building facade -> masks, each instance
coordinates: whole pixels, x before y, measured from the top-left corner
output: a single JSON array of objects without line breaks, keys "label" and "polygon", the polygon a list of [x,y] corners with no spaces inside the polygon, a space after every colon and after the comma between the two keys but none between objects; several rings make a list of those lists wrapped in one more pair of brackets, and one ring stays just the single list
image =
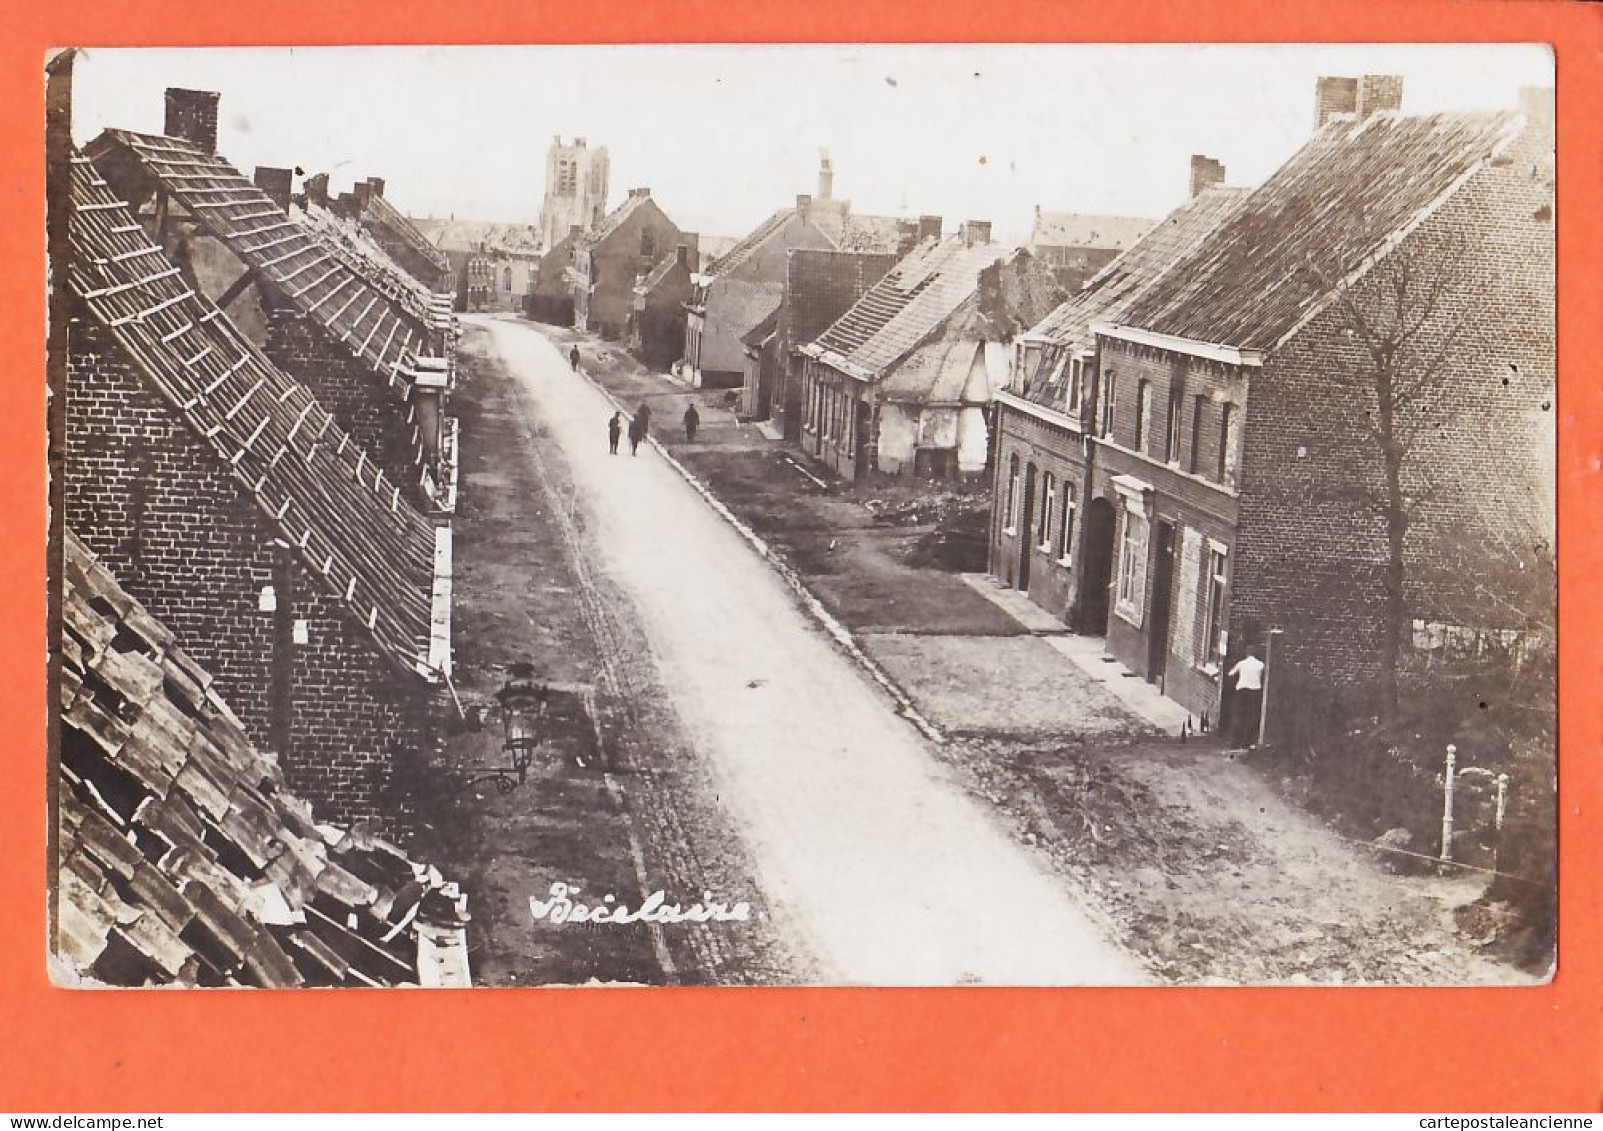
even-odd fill
[{"label": "building facade", "polygon": [[585,138],[577,136],[571,144],[565,144],[558,135],[547,150],[545,190],[539,221],[540,248],[553,248],[575,226],[585,233],[600,224],[607,211],[610,171],[606,147],[590,148]]},{"label": "building facade", "polygon": [[681,245],[692,246],[693,237],[679,229],[654,201],[649,188],[632,188],[626,201],[575,243],[568,271],[576,327],[617,341],[625,336],[634,305],[634,287],[667,254]]}]

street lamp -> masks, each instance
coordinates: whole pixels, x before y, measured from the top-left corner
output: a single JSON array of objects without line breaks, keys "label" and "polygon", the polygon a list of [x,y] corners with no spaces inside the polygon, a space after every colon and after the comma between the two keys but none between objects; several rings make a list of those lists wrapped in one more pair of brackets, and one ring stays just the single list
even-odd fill
[{"label": "street lamp", "polygon": [[504,731],[503,750],[510,755],[510,764],[482,769],[463,780],[457,788],[464,789],[479,782],[493,781],[498,793],[506,794],[526,782],[533,755],[542,743],[549,702],[549,689],[532,679],[532,665],[516,663],[511,670],[512,678],[495,696],[497,704],[484,710],[483,715],[499,713]]}]

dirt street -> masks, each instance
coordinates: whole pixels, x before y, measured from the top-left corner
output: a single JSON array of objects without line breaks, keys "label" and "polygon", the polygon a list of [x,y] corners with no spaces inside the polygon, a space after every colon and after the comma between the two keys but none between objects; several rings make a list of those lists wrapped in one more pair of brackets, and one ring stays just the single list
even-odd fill
[{"label": "dirt street", "polygon": [[[638,617],[654,677],[669,689],[691,762],[706,765],[720,806],[752,861],[760,891],[714,891],[723,898],[762,898],[791,943],[826,981],[891,984],[1004,983],[1127,983],[1147,979],[1143,967],[1109,940],[1107,928],[1035,854],[1013,840],[986,807],[967,795],[890,702],[810,619],[773,569],[652,449],[609,456],[604,431],[613,404],[570,369],[558,350],[533,326],[513,320],[469,318],[472,333],[484,332],[542,433],[534,459],[561,459],[571,471],[572,518],[585,529],[586,573],[603,580]],[[669,427],[673,416],[659,407],[653,426]],[[658,801],[677,813],[682,803],[667,795]],[[508,450],[508,462],[532,456]]]}]

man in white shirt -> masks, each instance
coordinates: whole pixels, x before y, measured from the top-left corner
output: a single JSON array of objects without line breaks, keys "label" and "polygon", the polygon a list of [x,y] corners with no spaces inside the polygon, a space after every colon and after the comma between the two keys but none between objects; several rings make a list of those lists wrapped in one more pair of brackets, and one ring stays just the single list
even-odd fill
[{"label": "man in white shirt", "polygon": [[1244,657],[1231,668],[1228,675],[1235,680],[1231,717],[1232,746],[1235,750],[1256,746],[1261,710],[1265,664],[1258,656],[1258,649],[1253,645]]}]

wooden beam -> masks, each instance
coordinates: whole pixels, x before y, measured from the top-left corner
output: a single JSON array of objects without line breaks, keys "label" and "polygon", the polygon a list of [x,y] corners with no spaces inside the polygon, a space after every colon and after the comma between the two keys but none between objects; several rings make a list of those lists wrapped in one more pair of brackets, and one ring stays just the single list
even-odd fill
[{"label": "wooden beam", "polygon": [[255,268],[248,267],[218,298],[216,304],[218,308],[225,310],[257,279],[257,272]]}]

